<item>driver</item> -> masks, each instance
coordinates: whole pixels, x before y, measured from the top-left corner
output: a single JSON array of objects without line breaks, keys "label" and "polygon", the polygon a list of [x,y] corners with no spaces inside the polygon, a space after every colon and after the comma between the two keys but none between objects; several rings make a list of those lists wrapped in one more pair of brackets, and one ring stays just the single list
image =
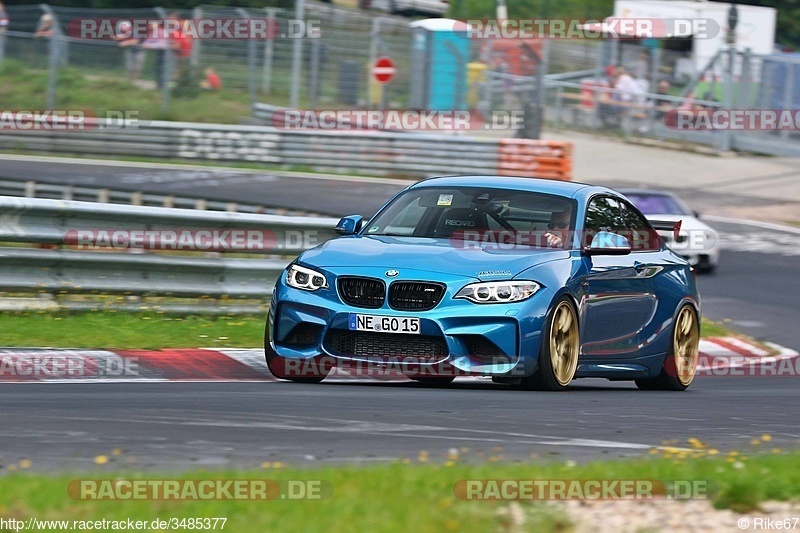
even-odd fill
[{"label": "driver", "polygon": [[551,220],[548,224],[548,231],[544,233],[544,236],[547,246],[555,248],[562,248],[568,237],[571,214],[569,209],[551,212]]}]

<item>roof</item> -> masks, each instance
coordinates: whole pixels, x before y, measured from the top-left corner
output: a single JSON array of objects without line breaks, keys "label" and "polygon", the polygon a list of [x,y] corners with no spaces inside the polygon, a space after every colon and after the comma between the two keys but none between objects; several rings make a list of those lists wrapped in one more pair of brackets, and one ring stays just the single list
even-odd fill
[{"label": "roof", "polygon": [[[412,186],[413,188],[428,187],[484,187],[520,190],[571,197],[580,190],[589,187],[594,187],[584,183],[546,179],[522,177],[516,177],[489,175],[469,175],[465,176],[450,176],[429,178],[421,181]],[[595,187],[599,190],[605,188]]]},{"label": "roof", "polygon": [[427,19],[419,20],[409,23],[412,28],[418,27],[430,31],[467,32],[470,28],[470,26],[462,21],[444,18],[431,18]]}]

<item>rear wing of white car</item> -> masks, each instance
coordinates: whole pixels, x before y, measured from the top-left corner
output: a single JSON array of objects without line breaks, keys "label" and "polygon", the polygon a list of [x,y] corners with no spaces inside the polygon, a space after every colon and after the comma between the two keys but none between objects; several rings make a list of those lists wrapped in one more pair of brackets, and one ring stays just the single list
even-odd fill
[{"label": "rear wing of white car", "polygon": [[647,219],[656,231],[671,231],[675,240],[679,239],[678,238],[682,222],[682,220],[677,221],[669,221],[653,219]]}]

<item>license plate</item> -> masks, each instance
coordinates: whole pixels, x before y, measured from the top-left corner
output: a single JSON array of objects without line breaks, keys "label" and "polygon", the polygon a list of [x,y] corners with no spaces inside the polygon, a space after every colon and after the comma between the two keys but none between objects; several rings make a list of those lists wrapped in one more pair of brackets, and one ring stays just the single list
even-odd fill
[{"label": "license plate", "polygon": [[359,314],[353,313],[349,313],[349,330],[379,332],[413,334],[420,334],[420,329],[419,318],[415,317],[396,317]]}]

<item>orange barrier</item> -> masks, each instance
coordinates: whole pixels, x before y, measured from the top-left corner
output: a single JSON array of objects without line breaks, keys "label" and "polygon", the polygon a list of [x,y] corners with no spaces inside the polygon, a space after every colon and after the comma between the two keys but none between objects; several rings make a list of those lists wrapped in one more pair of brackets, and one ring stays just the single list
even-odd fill
[{"label": "orange barrier", "polygon": [[498,153],[498,174],[506,176],[517,176],[543,178],[571,181],[572,177],[572,162],[573,146],[571,142],[522,139],[500,139]]}]

